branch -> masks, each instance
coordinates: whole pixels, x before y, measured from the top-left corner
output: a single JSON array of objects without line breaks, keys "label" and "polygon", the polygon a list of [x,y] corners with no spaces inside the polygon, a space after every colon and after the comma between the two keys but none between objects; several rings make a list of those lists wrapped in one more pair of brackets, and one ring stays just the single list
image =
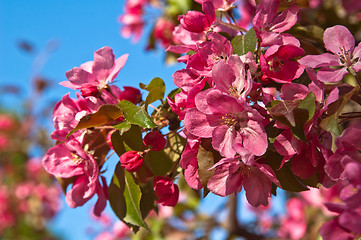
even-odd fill
[{"label": "branch", "polygon": [[239,236],[244,238],[248,240],[260,240],[265,239],[264,236],[260,235],[250,232],[239,223],[237,216],[237,207],[238,209],[237,194],[233,194],[228,197],[228,208],[229,212],[228,216],[227,221],[225,224],[225,228],[229,231],[229,239],[233,239],[230,237],[235,236]]}]

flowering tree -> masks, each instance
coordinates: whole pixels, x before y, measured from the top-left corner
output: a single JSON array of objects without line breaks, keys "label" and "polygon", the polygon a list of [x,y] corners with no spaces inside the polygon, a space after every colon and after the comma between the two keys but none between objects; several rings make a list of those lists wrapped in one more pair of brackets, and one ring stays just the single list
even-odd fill
[{"label": "flowering tree", "polygon": [[[178,88],[165,95],[165,85],[162,79],[156,77],[148,84],[139,83],[140,89],[126,86],[122,89],[112,83],[126,62],[127,54],[116,58],[110,47],[104,47],[94,52],[94,59],[66,72],[67,81],[61,82],[63,86],[79,91],[75,100],[67,94],[55,106],[53,116],[55,130],[50,135],[57,143],[43,158],[43,167],[57,178],[66,196],[66,201],[70,207],[80,207],[96,195],[97,201],[94,207],[94,215],[100,216],[108,201],[117,217],[135,232],[142,229],[140,235],[154,234],[168,237],[178,230],[181,239],[192,234],[154,214],[157,210],[160,216],[169,217],[162,210],[164,206],[175,207],[174,215],[194,229],[203,227],[205,236],[214,228],[221,226],[228,230],[229,238],[239,236],[248,239],[263,239],[277,236],[288,239],[317,239],[318,233],[325,239],[356,239],[361,235],[360,210],[361,135],[360,124],[361,45],[353,38],[361,31],[358,1],[284,1],[278,0],[244,1],[227,0],[165,1],[128,0],[126,4],[126,13],[120,17],[123,35],[140,38],[144,24],[142,17],[148,4],[163,5],[163,16],[156,21],[147,48],[153,48],[157,42],[166,49],[168,56],[178,56],[177,61],[185,64],[185,68],[173,73],[173,81]],[[224,197],[229,196],[229,217],[224,225],[212,217],[199,216],[189,200],[199,201],[201,191],[204,197],[211,193]],[[248,202],[259,217],[256,227],[245,227],[236,218],[237,201],[235,195],[244,189]],[[288,215],[271,221],[266,209],[279,188],[291,193],[287,205]],[[114,152],[118,155],[119,162],[114,170],[102,168]],[[104,171],[115,171],[109,186],[103,175]],[[188,191],[183,182],[199,192]],[[181,200],[183,194],[189,194],[188,200]],[[187,210],[191,212],[192,218],[187,217]],[[328,22],[331,12],[333,20]],[[161,230],[159,226],[170,226]]]},{"label": "flowering tree", "polygon": [[[35,100],[44,89],[47,84],[45,80],[39,77],[34,80],[34,85],[36,92],[18,113],[1,106],[0,109],[0,238],[5,240],[16,239],[59,239],[47,228],[47,224],[59,212],[61,191],[59,187],[48,173],[42,167],[41,157],[51,144],[50,140],[47,135],[47,130],[39,124],[45,118],[40,114],[35,114],[34,108]],[[17,87],[11,87],[15,91]]]}]

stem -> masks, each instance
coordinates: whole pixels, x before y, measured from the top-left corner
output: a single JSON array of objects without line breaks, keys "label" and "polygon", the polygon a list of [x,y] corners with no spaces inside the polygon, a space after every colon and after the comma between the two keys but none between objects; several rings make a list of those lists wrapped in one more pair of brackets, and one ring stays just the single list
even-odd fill
[{"label": "stem", "polygon": [[261,235],[255,234],[247,231],[247,229],[240,225],[240,224],[237,217],[237,210],[238,206],[237,195],[236,193],[234,194],[229,195],[228,200],[228,206],[229,214],[227,220],[226,226],[230,234],[229,238],[233,237],[231,236],[233,235],[242,237],[248,240],[261,240],[265,238]]},{"label": "stem", "polygon": [[361,87],[361,81],[359,75],[356,73],[355,77],[357,81],[359,86]]},{"label": "stem", "polygon": [[237,31],[243,32],[247,32],[247,30],[236,25],[227,23],[220,21],[217,22],[220,24],[226,26]]}]

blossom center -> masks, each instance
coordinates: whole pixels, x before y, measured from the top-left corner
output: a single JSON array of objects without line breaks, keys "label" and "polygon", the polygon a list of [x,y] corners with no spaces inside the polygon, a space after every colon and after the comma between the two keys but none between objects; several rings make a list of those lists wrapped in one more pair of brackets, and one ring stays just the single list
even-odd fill
[{"label": "blossom center", "polygon": [[244,115],[244,114],[237,113],[237,114],[232,113],[228,113],[224,116],[222,116],[222,120],[224,120],[220,123],[228,126],[228,127],[236,130],[237,131],[241,128],[242,128],[246,127],[247,123],[247,119]]},{"label": "blossom center", "polygon": [[251,175],[251,167],[247,165],[243,164],[239,167],[239,168],[238,172],[243,176],[247,176],[247,177]]},{"label": "blossom center", "polygon": [[341,48],[340,46],[340,52],[337,53],[337,54],[340,58],[341,63],[348,67],[350,67],[353,63],[353,61],[351,59],[351,55],[350,50],[345,50],[345,48],[343,47]]},{"label": "blossom center", "polygon": [[268,65],[270,70],[275,72],[279,72],[282,69],[283,65],[283,61],[278,58],[279,57],[275,57],[270,61],[268,61]]}]

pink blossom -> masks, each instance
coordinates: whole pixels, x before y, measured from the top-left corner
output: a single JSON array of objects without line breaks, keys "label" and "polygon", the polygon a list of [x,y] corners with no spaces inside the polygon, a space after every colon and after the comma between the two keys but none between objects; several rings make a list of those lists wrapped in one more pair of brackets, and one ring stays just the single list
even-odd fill
[{"label": "pink blossom", "polygon": [[200,190],[199,189],[203,188],[203,187],[200,181],[198,173],[198,165],[197,156],[199,148],[200,143],[200,139],[190,134],[185,128],[182,133],[185,135],[187,142],[183,152],[182,151],[181,159],[179,163],[180,167],[184,168],[184,177],[187,183],[190,187],[196,189]]},{"label": "pink blossom", "polygon": [[317,73],[317,79],[322,82],[332,82],[330,83],[341,81],[344,76],[349,72],[354,75],[361,70],[361,63],[360,59],[361,55],[361,44],[360,42],[356,48],[355,45],[355,40],[353,36],[347,28],[341,25],[337,25],[326,29],[324,33],[323,40],[325,44],[325,48],[334,54],[329,53],[325,53],[320,55],[308,55],[299,60],[301,64],[311,68],[321,68]]},{"label": "pink blossom", "polygon": [[175,28],[175,24],[171,20],[163,18],[160,18],[156,23],[154,27],[154,35],[155,39],[159,40],[164,48],[170,47],[168,46],[173,43],[173,32]]},{"label": "pink blossom", "polygon": [[202,9],[204,13],[203,13],[196,11],[189,11],[184,15],[179,16],[178,19],[181,25],[187,30],[194,33],[201,33],[209,29],[209,28],[215,20],[215,12],[214,7],[211,1],[207,0],[202,3]]},{"label": "pink blossom", "polygon": [[285,83],[290,82],[295,79],[301,76],[304,70],[304,66],[300,65],[297,61],[293,60],[297,57],[301,56],[305,53],[303,49],[299,47],[293,45],[289,45],[277,46],[272,46],[266,50],[265,55],[261,54],[260,61],[261,68],[265,76],[266,77],[271,79],[274,81],[281,83]]},{"label": "pink blossom", "polygon": [[135,151],[130,151],[123,153],[120,157],[120,162],[122,167],[123,167],[129,172],[135,172],[139,170],[142,167],[143,163],[143,157],[139,152]]},{"label": "pink blossom", "polygon": [[[228,94],[238,99],[246,101],[248,95],[252,89],[253,83],[251,72],[250,69],[255,70],[255,64],[252,57],[252,55],[249,51],[243,58],[235,55],[230,56],[227,62],[223,59],[217,62],[214,66],[212,72],[213,79],[215,86],[215,88],[226,94]],[[249,64],[245,63],[248,59]]]},{"label": "pink blossom", "polygon": [[163,205],[164,206],[173,206],[173,207],[177,204],[179,196],[179,190],[177,185],[173,183],[171,179],[167,177],[158,176],[154,178],[153,183],[155,194],[157,198],[156,202]]},{"label": "pink blossom", "polygon": [[212,145],[215,150],[219,151],[222,156],[229,157],[233,157],[236,153],[240,153],[245,149],[258,156],[264,155],[268,145],[267,136],[261,123],[263,118],[257,111],[251,108],[248,104],[233,97],[225,94],[216,89],[211,89],[199,93],[196,98],[196,108],[188,109],[185,116],[185,127],[190,133],[198,137],[205,138],[212,138]]},{"label": "pink blossom", "polygon": [[66,72],[66,76],[69,81],[64,81],[59,84],[69,88],[74,89],[80,89],[84,88],[83,92],[88,94],[90,86],[94,86],[102,90],[106,85],[114,80],[118,74],[125,64],[128,57],[128,54],[123,55],[116,60],[112,50],[110,47],[104,47],[94,52],[94,61],[88,62],[83,64],[79,67],[76,67]]},{"label": "pink blossom", "polygon": [[307,227],[307,224],[305,216],[305,203],[300,199],[296,198],[292,198],[288,200],[287,204],[287,208],[288,216],[282,220],[281,226],[278,233],[280,237],[288,239],[296,240],[300,239],[305,235]]},{"label": "pink blossom", "polygon": [[299,41],[295,38],[289,34],[281,33],[289,29],[297,22],[298,7],[294,5],[278,14],[277,11],[281,0],[262,0],[260,4],[257,6],[255,18],[254,16],[253,21],[253,26],[258,38],[261,39],[261,46],[265,47],[275,45],[280,45],[291,44],[299,46]]},{"label": "pink blossom", "polygon": [[99,173],[99,167],[92,155],[88,154],[81,148],[81,144],[77,141],[73,139],[65,143],[59,144],[49,149],[43,159],[43,166],[48,173],[60,178],[68,178],[75,177],[75,179],[71,190],[67,191],[66,196],[66,201],[69,206],[73,208],[83,205],[97,193],[99,197],[95,207],[94,212],[98,216],[106,205],[102,204],[106,201],[106,194],[104,193],[105,187],[101,187],[100,183],[98,179]]},{"label": "pink blossom", "polygon": [[130,234],[130,230],[128,226],[122,222],[120,221],[116,221],[114,224],[113,228],[113,232],[115,236],[115,237],[120,238],[120,239],[125,237],[129,235]]},{"label": "pink blossom", "polygon": [[257,207],[261,205],[267,206],[271,197],[271,192],[272,182],[278,185],[280,185],[272,169],[267,165],[254,162],[253,155],[246,151],[244,151],[241,155],[233,158],[224,158],[212,167],[215,170],[207,185],[208,189],[212,192],[223,197],[235,193],[240,192],[243,186],[246,192],[246,196],[248,201],[252,206]]},{"label": "pink blossom", "polygon": [[15,126],[15,120],[9,115],[1,114],[0,117],[0,130],[4,131],[8,131],[12,130]]},{"label": "pink blossom", "polygon": [[144,10],[144,8],[148,2],[147,0],[127,0],[124,11],[126,12],[118,18],[118,21],[123,24],[121,31],[122,36],[126,38],[133,36],[133,41],[136,41],[135,42],[139,40],[143,31],[144,25],[145,23],[142,17]]}]

